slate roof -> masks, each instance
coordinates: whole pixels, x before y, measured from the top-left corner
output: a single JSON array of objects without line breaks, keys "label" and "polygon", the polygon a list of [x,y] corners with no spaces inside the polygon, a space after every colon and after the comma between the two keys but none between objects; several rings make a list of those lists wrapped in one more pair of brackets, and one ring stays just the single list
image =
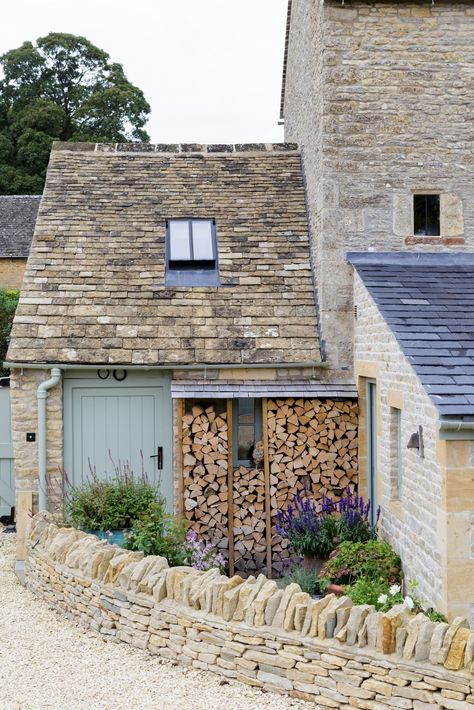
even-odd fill
[{"label": "slate roof", "polygon": [[171,395],[175,398],[199,398],[203,397],[218,398],[260,398],[264,397],[273,398],[299,397],[306,398],[353,399],[357,398],[357,389],[355,384],[333,383],[320,382],[316,380],[289,379],[281,381],[261,380],[244,381],[230,380],[207,381],[199,380],[173,380],[171,384]]},{"label": "slate roof", "polygon": [[0,196],[0,258],[27,258],[29,252],[41,197],[33,195]]},{"label": "slate roof", "polygon": [[[296,144],[209,145],[91,144],[57,143],[52,149],[43,200],[12,332],[8,359],[16,362],[158,364],[312,363],[320,361],[315,300],[310,262],[306,208],[300,156]],[[165,285],[165,219],[179,217],[216,219],[221,287],[170,287]]]},{"label": "slate roof", "polygon": [[408,360],[442,415],[474,415],[474,253],[453,253],[387,254],[373,253],[369,254],[349,254],[348,259],[354,266],[381,313],[394,334]]}]

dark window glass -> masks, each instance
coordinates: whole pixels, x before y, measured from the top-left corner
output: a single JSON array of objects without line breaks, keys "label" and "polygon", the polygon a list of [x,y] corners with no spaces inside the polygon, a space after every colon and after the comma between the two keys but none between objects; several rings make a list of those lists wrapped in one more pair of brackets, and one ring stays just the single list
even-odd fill
[{"label": "dark window glass", "polygon": [[432,194],[430,195],[418,195],[414,194],[414,235],[436,236],[440,236],[440,196]]},{"label": "dark window glass", "polygon": [[214,220],[171,219],[167,221],[166,244],[167,261],[166,266],[166,284],[178,286],[219,286],[219,280],[217,266],[217,245],[215,225]]},{"label": "dark window glass", "polygon": [[255,445],[261,438],[262,434],[261,407],[261,400],[252,398],[240,398],[234,400],[233,425],[234,447],[234,465],[243,464],[252,465],[253,462],[252,457]]}]

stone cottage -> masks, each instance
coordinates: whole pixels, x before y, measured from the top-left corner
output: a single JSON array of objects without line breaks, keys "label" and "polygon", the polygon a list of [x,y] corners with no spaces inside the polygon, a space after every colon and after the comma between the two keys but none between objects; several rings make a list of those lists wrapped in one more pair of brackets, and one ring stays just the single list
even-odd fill
[{"label": "stone cottage", "polygon": [[0,288],[7,289],[20,289],[22,282],[27,259],[33,235],[36,218],[41,197],[29,195],[0,196]]},{"label": "stone cottage", "polygon": [[357,474],[357,408],[353,383],[329,374],[320,353],[317,311],[310,260],[306,207],[299,150],[292,144],[223,146],[103,145],[65,143],[54,146],[9,350],[19,529],[22,536],[22,511],[51,506],[62,496],[65,478],[77,485],[94,469],[98,475],[112,475],[117,464],[128,461],[134,470],[158,478],[170,506],[184,513],[200,534],[217,542],[237,570],[246,572],[281,566],[290,552],[271,530],[276,511],[302,486],[312,484],[317,496],[355,486]]},{"label": "stone cottage", "polygon": [[312,253],[318,294],[321,345],[332,372],[354,372],[360,404],[360,490],[378,501],[382,509],[382,530],[402,556],[407,577],[419,581],[421,595],[450,615],[465,614],[474,622],[474,460],[472,451],[473,383],[472,256],[474,245],[474,177],[472,119],[474,112],[474,10],[471,3],[460,0],[388,0],[380,3],[363,0],[289,0],[281,111],[287,140],[299,142],[305,174]]},{"label": "stone cottage", "polygon": [[277,511],[305,484],[317,498],[325,493],[337,498],[345,487],[355,487],[381,505],[381,529],[403,558],[406,576],[419,582],[421,596],[449,616],[474,614],[474,461],[472,447],[472,266],[474,202],[472,117],[474,113],[474,10],[462,0],[289,0],[281,110],[288,142],[282,145],[222,146],[55,145],[9,354],[13,369],[13,416],[18,502],[24,510],[54,503],[61,491],[64,471],[76,483],[92,468],[110,471],[108,459],[129,458],[135,467],[153,465],[171,504],[228,554],[230,571],[280,570],[288,551],[271,526]]}]

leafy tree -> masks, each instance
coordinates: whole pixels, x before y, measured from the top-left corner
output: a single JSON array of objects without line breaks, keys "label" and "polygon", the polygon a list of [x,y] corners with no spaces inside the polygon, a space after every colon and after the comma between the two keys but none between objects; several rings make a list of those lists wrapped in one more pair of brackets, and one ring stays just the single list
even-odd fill
[{"label": "leafy tree", "polygon": [[149,138],[144,128],[150,109],[142,91],[128,81],[121,65],[109,62],[109,55],[83,37],[60,33],[52,33],[39,39],[35,45],[28,41],[0,57],[3,78],[0,82],[0,194],[36,194],[42,191],[52,140],[106,142],[141,141],[148,142]]},{"label": "leafy tree", "polygon": [[5,359],[8,347],[9,337],[15,312],[19,297],[19,290],[10,290],[0,289],[0,376],[8,374],[8,370],[2,369],[2,364]]}]

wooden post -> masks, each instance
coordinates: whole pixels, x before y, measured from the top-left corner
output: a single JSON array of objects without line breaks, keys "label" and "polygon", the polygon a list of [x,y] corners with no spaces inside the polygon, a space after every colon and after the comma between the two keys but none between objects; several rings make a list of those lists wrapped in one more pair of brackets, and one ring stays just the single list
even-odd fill
[{"label": "wooden post", "polygon": [[264,459],[264,473],[265,495],[265,513],[266,535],[267,575],[269,579],[272,577],[272,560],[271,537],[271,519],[270,486],[270,470],[268,446],[267,406],[267,398],[263,398],[262,403],[262,424]]},{"label": "wooden post", "polygon": [[228,492],[228,536],[229,568],[229,575],[231,578],[234,574],[234,536],[233,529],[234,525],[233,504],[233,463],[232,459],[233,439],[233,424],[232,420],[233,404],[232,399],[227,399],[227,417],[228,439],[228,474],[227,478]]},{"label": "wooden post", "polygon": [[183,460],[183,419],[185,406],[185,401],[182,399],[178,399],[177,404],[177,416],[178,446],[178,454],[177,458],[178,464],[178,514],[183,517],[184,514],[184,483]]}]

